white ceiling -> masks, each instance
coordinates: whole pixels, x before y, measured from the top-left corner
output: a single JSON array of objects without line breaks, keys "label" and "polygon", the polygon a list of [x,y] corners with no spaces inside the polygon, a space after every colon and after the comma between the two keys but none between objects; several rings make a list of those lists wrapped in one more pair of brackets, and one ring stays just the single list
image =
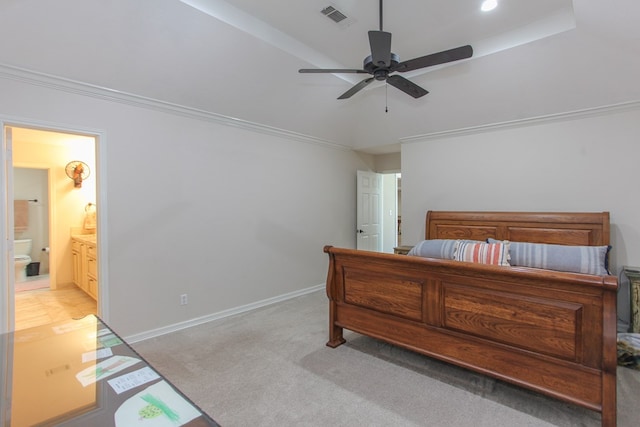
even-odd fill
[{"label": "white ceiling", "polygon": [[[389,0],[383,4],[383,30],[392,33],[392,51],[400,56],[402,61],[469,44],[474,47],[475,56],[482,56],[575,28],[572,0],[503,0],[498,2],[498,7],[489,12],[480,11],[482,0],[461,0],[453,1],[431,0]],[[181,0],[187,4],[265,40],[272,40],[273,44],[320,68],[361,68],[363,59],[370,53],[367,31],[380,29],[380,2],[372,0],[276,0],[266,1],[244,0]],[[328,6],[332,6],[348,17],[337,24],[320,12]]]},{"label": "white ceiling", "polygon": [[[431,92],[418,100],[378,82],[347,100],[335,99],[365,75],[298,74],[297,69],[319,67],[359,68],[369,52],[367,31],[379,29],[378,1],[372,0],[224,0],[30,0],[0,0],[0,64],[34,71],[283,129],[371,152],[395,151],[401,138],[640,100],[640,25],[640,3],[636,0],[499,0],[498,9],[486,14],[479,10],[481,0],[387,0],[384,4],[384,30],[393,33],[392,50],[404,60],[467,44],[474,46],[474,58],[403,75]],[[329,3],[345,13],[352,22],[347,26],[334,23],[319,12]]]}]

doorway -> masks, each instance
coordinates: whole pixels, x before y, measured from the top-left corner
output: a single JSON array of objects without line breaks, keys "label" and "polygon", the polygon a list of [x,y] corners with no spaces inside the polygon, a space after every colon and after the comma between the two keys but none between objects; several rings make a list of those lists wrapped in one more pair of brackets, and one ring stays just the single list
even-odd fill
[{"label": "doorway", "polygon": [[[7,126],[4,133],[11,137],[13,187],[6,192],[13,195],[14,204],[8,204],[8,209],[13,209],[12,215],[6,215],[14,220],[13,236],[15,256],[17,255],[18,241],[31,243],[28,255],[31,261],[25,274],[19,266],[13,275],[12,292],[14,299],[14,324],[16,330],[64,319],[82,317],[88,314],[98,314],[98,301],[81,290],[76,283],[71,237],[77,235],[93,236],[97,241],[97,228],[94,216],[92,225],[87,222],[87,207],[96,207],[97,186],[96,181],[96,136],[24,127]],[[80,183],[68,175],[69,164],[80,161],[85,166]],[[17,212],[26,205],[26,216],[19,228],[16,222],[24,212]]]},{"label": "doorway", "polygon": [[357,175],[357,208],[356,249],[388,253],[394,253],[396,246],[400,245],[401,233],[401,217],[400,206],[401,200],[400,173],[380,173],[358,170]]},{"label": "doorway", "polygon": [[[21,201],[24,210],[22,214],[24,218],[21,230],[14,226],[14,240],[24,240],[20,249],[14,245],[14,256],[25,256],[23,263],[26,264],[24,270],[16,274],[15,284],[14,288],[16,292],[46,288],[50,288],[50,268],[49,255],[50,251],[49,238],[49,169],[14,167],[14,200]],[[18,214],[14,204],[14,217]]]}]

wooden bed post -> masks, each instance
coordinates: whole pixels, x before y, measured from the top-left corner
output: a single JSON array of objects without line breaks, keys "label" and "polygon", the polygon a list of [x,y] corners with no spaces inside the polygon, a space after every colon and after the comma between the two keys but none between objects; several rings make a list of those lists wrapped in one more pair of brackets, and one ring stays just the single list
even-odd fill
[{"label": "wooden bed post", "polygon": [[336,348],[347,341],[343,338],[343,328],[335,325],[335,320],[336,307],[335,309],[336,304],[335,301],[330,301],[330,321],[329,330],[330,340],[325,344],[332,348]]},{"label": "wooden bed post", "polygon": [[605,277],[603,305],[603,328],[602,353],[603,357],[602,364],[602,408],[601,413],[602,421],[601,423],[602,427],[615,427],[617,424],[617,384],[616,379],[617,371],[617,316],[616,312],[617,300],[617,282],[615,277]]},{"label": "wooden bed post", "polygon": [[325,344],[332,348],[338,347],[347,341],[343,338],[343,328],[336,325],[336,316],[337,312],[336,308],[335,291],[334,287],[335,279],[333,275],[334,267],[334,255],[329,251],[333,246],[328,245],[324,247],[324,252],[329,255],[329,271],[326,283],[326,292],[329,299],[329,341]]}]

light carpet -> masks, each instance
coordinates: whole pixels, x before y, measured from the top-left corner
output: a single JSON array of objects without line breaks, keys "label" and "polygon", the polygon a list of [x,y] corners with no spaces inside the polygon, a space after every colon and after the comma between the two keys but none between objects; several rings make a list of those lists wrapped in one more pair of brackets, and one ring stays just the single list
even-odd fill
[{"label": "light carpet", "polygon": [[[552,426],[600,426],[600,414],[532,392],[345,330],[346,344],[334,349],[325,346],[328,336],[328,301],[323,290],[249,312],[136,343],[134,348],[157,369],[222,426],[468,426],[478,427],[511,426],[545,427]],[[640,393],[640,371],[618,367],[618,427],[638,427],[640,412],[637,403]]]}]

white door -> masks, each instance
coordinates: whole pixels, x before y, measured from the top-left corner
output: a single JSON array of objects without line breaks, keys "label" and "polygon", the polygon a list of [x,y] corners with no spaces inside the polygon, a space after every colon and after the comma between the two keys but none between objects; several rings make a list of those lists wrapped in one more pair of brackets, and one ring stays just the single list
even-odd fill
[{"label": "white door", "polygon": [[382,175],[374,172],[361,171],[357,171],[357,226],[356,230],[357,238],[357,249],[381,252],[382,248]]}]

